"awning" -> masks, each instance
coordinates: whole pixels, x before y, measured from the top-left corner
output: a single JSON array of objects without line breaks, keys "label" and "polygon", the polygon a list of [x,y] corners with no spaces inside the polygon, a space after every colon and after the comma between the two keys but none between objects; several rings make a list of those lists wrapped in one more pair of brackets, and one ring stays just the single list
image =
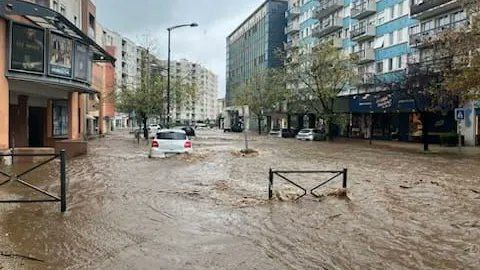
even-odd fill
[{"label": "awning", "polygon": [[48,8],[33,3],[16,0],[0,0],[0,17],[10,20],[11,15],[24,16],[40,27],[47,29],[51,29],[62,32],[67,35],[80,40],[89,45],[93,52],[93,61],[106,61],[115,64],[116,59],[107,52],[92,39],[78,28],[61,14]]}]

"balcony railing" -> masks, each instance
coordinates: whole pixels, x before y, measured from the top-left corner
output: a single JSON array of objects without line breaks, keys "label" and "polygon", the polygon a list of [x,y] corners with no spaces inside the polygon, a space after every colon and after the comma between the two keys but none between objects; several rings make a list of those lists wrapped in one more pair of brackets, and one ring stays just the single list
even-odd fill
[{"label": "balcony railing", "polygon": [[417,33],[410,34],[410,45],[416,47],[421,47],[428,46],[432,44],[441,38],[441,34],[444,32],[457,30],[462,28],[468,26],[468,22],[467,19],[455,22],[428,30]]},{"label": "balcony railing", "polygon": [[361,26],[359,25],[355,25],[354,27],[353,25],[350,35],[352,40],[356,41],[360,41],[375,37],[376,32],[375,30],[375,26],[371,25],[365,25]]},{"label": "balcony railing", "polygon": [[461,1],[455,0],[411,0],[411,10],[410,12],[412,17],[418,19],[423,19],[434,16],[443,12],[451,9],[455,7],[461,7]]},{"label": "balcony railing", "polygon": [[358,79],[357,86],[367,86],[374,85],[375,83],[375,74],[373,73],[362,73],[364,74],[359,74]]},{"label": "balcony railing", "polygon": [[285,34],[293,34],[300,31],[300,27],[299,24],[293,23],[294,24],[289,24],[285,29]]},{"label": "balcony railing", "polygon": [[300,8],[297,6],[295,6],[293,7],[287,11],[285,13],[285,17],[288,19],[292,19],[298,17],[301,13]]},{"label": "balcony railing", "polygon": [[366,49],[358,51],[353,53],[355,58],[357,59],[359,64],[363,64],[368,62],[375,61],[375,53],[373,48],[366,48]]},{"label": "balcony railing", "polygon": [[351,15],[352,19],[360,20],[375,13],[376,13],[376,2],[373,0],[369,0],[371,1],[360,1],[352,3]]},{"label": "balcony railing", "polygon": [[410,75],[424,75],[440,73],[446,70],[450,70],[455,66],[455,62],[451,56],[446,55],[444,56],[440,55],[433,57],[423,57],[423,58],[418,55],[409,55],[407,59],[407,73]]},{"label": "balcony railing", "polygon": [[314,15],[316,19],[321,19],[331,14],[337,10],[343,7],[343,0],[320,0],[320,4],[314,9]]},{"label": "balcony railing", "polygon": [[326,19],[322,20],[312,31],[312,35],[317,37],[321,37],[327,35],[340,29],[343,27],[342,20],[340,17],[336,16]]}]

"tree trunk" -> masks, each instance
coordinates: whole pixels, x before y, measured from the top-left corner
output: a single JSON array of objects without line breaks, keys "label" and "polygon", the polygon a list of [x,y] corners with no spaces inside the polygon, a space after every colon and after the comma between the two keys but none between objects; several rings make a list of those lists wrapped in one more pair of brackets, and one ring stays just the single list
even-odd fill
[{"label": "tree trunk", "polygon": [[291,115],[289,114],[287,114],[287,127],[290,131],[291,127]]},{"label": "tree trunk", "polygon": [[424,151],[429,151],[429,117],[428,112],[423,112],[422,115],[422,135],[423,147]]},{"label": "tree trunk", "polygon": [[146,116],[142,118],[143,120],[143,128],[144,138],[147,139],[148,139],[148,134],[147,123],[147,119],[148,119]]},{"label": "tree trunk", "polygon": [[327,135],[329,141],[334,141],[334,137],[333,130],[334,126],[332,122],[333,121],[328,121],[327,126],[328,124],[328,128]]},{"label": "tree trunk", "polygon": [[261,135],[262,129],[261,125],[262,123],[262,118],[260,117],[258,117],[258,134]]}]

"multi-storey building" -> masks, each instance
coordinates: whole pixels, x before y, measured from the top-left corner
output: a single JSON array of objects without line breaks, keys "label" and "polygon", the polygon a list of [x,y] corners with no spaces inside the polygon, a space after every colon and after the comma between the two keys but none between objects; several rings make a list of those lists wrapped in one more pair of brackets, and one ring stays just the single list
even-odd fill
[{"label": "multi-storey building", "polygon": [[[183,93],[181,100],[175,100],[175,95],[171,94],[171,100],[172,108],[171,113],[173,120],[179,124],[189,124],[197,122],[214,122],[217,116],[216,109],[216,103],[218,92],[218,76],[198,63],[194,63],[184,59],[182,60],[171,61],[171,67],[172,89],[175,81],[193,86],[193,91],[188,94]],[[167,68],[167,60],[162,60],[158,62],[162,68],[164,75]]]},{"label": "multi-storey building", "polygon": [[269,68],[277,67],[282,65],[282,61],[278,55],[278,51],[282,49],[286,40],[284,32],[287,25],[286,24],[285,14],[288,4],[286,0],[267,0],[259,7],[227,37],[227,75],[226,98],[227,106],[232,106],[236,95],[235,90],[250,79],[255,74],[262,70]]},{"label": "multi-storey building", "polygon": [[[469,24],[469,20],[467,12],[462,5],[462,1],[454,0],[435,0],[427,1],[411,0],[411,17],[419,22],[410,28],[410,45],[412,48],[412,53],[408,60],[408,64],[412,73],[420,71],[424,73],[428,71],[431,75],[435,76],[435,73],[439,73],[449,65],[450,59],[446,56],[444,51],[435,49],[436,41],[447,31],[458,30],[466,28]],[[464,129],[460,131],[465,137],[465,143],[468,145],[475,145],[479,143],[480,125],[478,103],[474,101],[467,101],[463,105],[466,110],[466,118]],[[454,125],[452,112],[447,117],[452,126]]]},{"label": "multi-storey building", "polygon": [[[287,25],[285,14],[288,8],[288,4],[287,0],[267,0],[261,5],[244,21],[227,37],[227,63],[226,86],[226,97],[225,128],[230,129],[243,124],[242,118],[246,118],[248,114],[248,109],[243,108],[241,109],[234,107],[237,94],[236,90],[251,79],[254,75],[268,68],[274,68],[284,65],[279,53],[283,50],[286,39],[285,32],[298,32],[298,22]],[[249,123],[244,123],[246,128],[249,129]],[[250,117],[250,121],[257,121]],[[251,125],[255,127],[258,125]]]},{"label": "multi-storey building", "polygon": [[[99,61],[114,61],[112,57],[88,35],[88,28],[79,23],[79,19],[95,14],[90,1],[32,1],[27,2],[23,1],[14,1],[8,5],[0,6],[0,82],[0,149],[10,148],[39,147],[65,148],[72,155],[80,154],[86,151],[86,112],[88,95],[96,92],[92,85],[92,65]],[[10,48],[9,54],[5,48]]]}]

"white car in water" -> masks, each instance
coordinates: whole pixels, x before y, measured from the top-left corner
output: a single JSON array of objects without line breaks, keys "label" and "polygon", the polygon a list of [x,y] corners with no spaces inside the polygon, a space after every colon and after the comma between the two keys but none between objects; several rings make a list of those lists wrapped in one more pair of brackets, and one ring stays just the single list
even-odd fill
[{"label": "white car in water", "polygon": [[185,131],[181,130],[167,129],[162,130],[158,131],[155,137],[152,141],[151,147],[150,149],[149,158],[156,157],[164,157],[168,154],[179,154],[190,153],[193,151],[192,147],[192,143],[187,135]]},{"label": "white car in water", "polygon": [[318,140],[325,140],[325,135],[322,131],[314,129],[303,129],[296,135],[296,139],[301,140],[317,141]]}]

